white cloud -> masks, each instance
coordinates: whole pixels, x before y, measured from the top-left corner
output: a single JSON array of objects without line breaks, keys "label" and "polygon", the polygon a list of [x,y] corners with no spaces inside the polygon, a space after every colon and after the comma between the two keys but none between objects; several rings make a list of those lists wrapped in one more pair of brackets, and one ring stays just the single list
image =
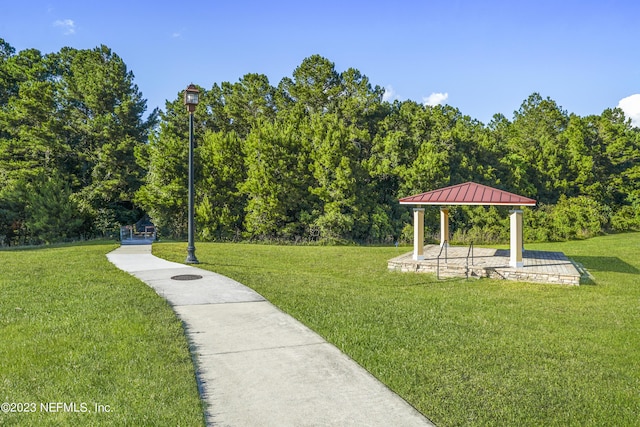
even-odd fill
[{"label": "white cloud", "polygon": [[69,19],[65,19],[63,20],[57,20],[52,24],[56,27],[61,27],[63,30],[63,34],[66,35],[70,35],[75,34],[75,24],[73,20]]},{"label": "white cloud", "polygon": [[439,105],[445,102],[448,98],[448,93],[432,93],[427,97],[423,97],[423,104],[425,105],[432,106]]},{"label": "white cloud", "polygon": [[631,119],[632,125],[636,127],[640,127],[640,94],[635,94],[628,97],[621,99],[618,104],[618,108],[622,109],[624,112],[626,117]]},{"label": "white cloud", "polygon": [[385,92],[384,92],[382,100],[387,102],[391,102],[397,99],[398,99],[397,93],[396,92],[391,85],[387,85],[385,88]]}]

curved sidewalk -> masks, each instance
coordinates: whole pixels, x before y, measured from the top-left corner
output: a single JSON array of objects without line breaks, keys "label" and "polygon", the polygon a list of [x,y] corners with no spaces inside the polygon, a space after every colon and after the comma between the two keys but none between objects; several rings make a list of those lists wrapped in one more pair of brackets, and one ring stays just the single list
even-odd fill
[{"label": "curved sidewalk", "polygon": [[[151,245],[120,246],[106,257],[119,268],[130,273],[152,287],[169,302],[184,324],[195,356],[203,398],[207,403],[207,424],[238,427],[271,426],[431,426],[430,421],[352,360],[311,330],[277,308],[251,289],[227,277],[205,270],[160,259],[151,254]],[[176,280],[171,277],[186,275],[203,276],[195,280]]]}]

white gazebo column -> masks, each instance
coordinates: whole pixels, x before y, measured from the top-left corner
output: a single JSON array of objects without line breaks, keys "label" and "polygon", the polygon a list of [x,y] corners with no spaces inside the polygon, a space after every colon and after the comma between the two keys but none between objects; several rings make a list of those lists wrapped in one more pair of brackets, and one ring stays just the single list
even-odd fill
[{"label": "white gazebo column", "polygon": [[510,210],[510,267],[519,268],[524,266],[523,259],[523,210]]},{"label": "white gazebo column", "polygon": [[414,216],[414,243],[413,260],[425,260],[424,253],[424,208],[413,208]]},{"label": "white gazebo column", "polygon": [[442,246],[449,243],[449,209],[446,207],[440,207],[440,227],[441,231],[440,236],[440,246]]}]

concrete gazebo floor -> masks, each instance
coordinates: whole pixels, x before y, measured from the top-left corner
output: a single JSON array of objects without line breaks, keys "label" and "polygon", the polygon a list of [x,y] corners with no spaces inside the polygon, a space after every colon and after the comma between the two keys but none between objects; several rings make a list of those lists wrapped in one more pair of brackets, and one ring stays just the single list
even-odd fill
[{"label": "concrete gazebo floor", "polygon": [[531,282],[556,284],[577,285],[590,280],[588,272],[565,256],[562,252],[533,251],[525,250],[523,257],[524,266],[520,268],[509,267],[510,255],[509,250],[488,248],[473,248],[473,260],[469,253],[469,246],[448,246],[446,252],[438,245],[424,245],[424,260],[416,261],[412,259],[412,251],[387,261],[389,270],[406,272],[435,273],[438,267],[438,257],[440,253],[439,266],[439,274],[440,278],[447,277],[489,278]]}]

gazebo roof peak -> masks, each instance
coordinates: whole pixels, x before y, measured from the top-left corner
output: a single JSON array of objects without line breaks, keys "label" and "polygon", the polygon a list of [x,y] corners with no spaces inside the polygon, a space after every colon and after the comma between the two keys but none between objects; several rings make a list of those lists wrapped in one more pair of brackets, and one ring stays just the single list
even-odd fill
[{"label": "gazebo roof peak", "polygon": [[486,205],[509,206],[536,206],[536,200],[477,183],[471,182],[455,185],[423,193],[402,198],[399,200],[400,204],[427,205]]}]

